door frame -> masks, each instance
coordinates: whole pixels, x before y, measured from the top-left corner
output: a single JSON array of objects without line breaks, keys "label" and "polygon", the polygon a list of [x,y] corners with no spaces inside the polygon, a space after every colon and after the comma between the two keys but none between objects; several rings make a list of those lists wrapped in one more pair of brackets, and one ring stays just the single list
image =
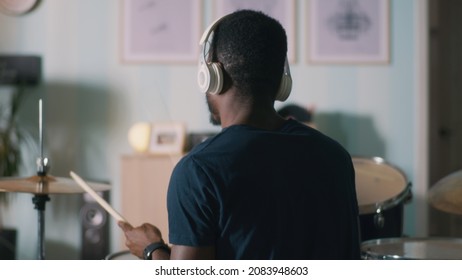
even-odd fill
[{"label": "door frame", "polygon": [[414,0],[416,14],[414,20],[415,48],[414,61],[415,85],[414,92],[416,99],[414,111],[415,113],[414,120],[415,124],[414,137],[416,144],[414,147],[414,180],[413,187],[415,206],[415,219],[416,217],[415,231],[417,236],[425,237],[428,236],[428,211],[427,194],[429,187],[429,107],[429,82],[429,18],[428,14],[429,8],[429,0]]}]

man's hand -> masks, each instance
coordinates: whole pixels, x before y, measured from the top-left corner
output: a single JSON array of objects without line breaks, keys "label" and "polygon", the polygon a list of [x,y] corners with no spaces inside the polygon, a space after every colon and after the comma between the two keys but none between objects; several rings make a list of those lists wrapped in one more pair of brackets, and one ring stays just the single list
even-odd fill
[{"label": "man's hand", "polygon": [[143,259],[143,251],[145,247],[152,243],[157,242],[163,242],[160,230],[152,224],[145,223],[138,227],[134,227],[129,224],[119,220],[118,225],[123,231],[125,235],[126,240],[125,244],[133,255]]}]

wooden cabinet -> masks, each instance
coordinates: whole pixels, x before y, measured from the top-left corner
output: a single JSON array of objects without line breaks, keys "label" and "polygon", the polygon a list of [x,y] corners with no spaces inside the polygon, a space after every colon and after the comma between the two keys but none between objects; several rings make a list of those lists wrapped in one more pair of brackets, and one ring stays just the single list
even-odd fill
[{"label": "wooden cabinet", "polygon": [[[178,155],[127,155],[122,156],[121,169],[121,202],[122,212],[125,218],[134,226],[138,226],[145,222],[150,223],[156,226],[161,230],[164,241],[168,243],[168,218],[166,204],[166,199],[168,184],[173,168],[182,156]],[[122,235],[122,245],[126,241]]]}]

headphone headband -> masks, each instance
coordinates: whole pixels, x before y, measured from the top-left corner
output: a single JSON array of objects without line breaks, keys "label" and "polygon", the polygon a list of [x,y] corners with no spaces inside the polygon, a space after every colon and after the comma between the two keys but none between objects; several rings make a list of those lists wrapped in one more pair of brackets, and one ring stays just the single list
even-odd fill
[{"label": "headphone headband", "polygon": [[223,85],[224,80],[222,72],[222,67],[220,63],[206,63],[206,57],[205,50],[207,41],[215,28],[218,24],[222,20],[228,16],[224,16],[214,21],[203,33],[199,42],[201,47],[199,59],[199,67],[197,79],[198,79],[199,88],[202,93],[217,94],[221,92]]},{"label": "headphone headband", "polygon": [[222,20],[228,16],[228,15],[225,16],[217,19],[209,25],[209,26],[204,32],[201,37],[199,44],[202,45],[208,40],[208,38],[215,28]]}]

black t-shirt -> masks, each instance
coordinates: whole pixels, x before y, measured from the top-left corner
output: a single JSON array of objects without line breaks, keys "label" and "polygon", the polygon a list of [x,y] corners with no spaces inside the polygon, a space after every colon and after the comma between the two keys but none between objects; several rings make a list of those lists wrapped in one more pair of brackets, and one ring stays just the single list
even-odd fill
[{"label": "black t-shirt", "polygon": [[350,155],[335,141],[316,130],[289,119],[279,131],[266,131],[243,125],[232,126],[224,129],[221,133],[199,145],[181,160],[174,169],[170,182],[167,199],[169,218],[169,240],[171,244],[193,246],[216,246],[216,259],[360,259],[358,224],[358,207],[356,198],[354,170]]}]

